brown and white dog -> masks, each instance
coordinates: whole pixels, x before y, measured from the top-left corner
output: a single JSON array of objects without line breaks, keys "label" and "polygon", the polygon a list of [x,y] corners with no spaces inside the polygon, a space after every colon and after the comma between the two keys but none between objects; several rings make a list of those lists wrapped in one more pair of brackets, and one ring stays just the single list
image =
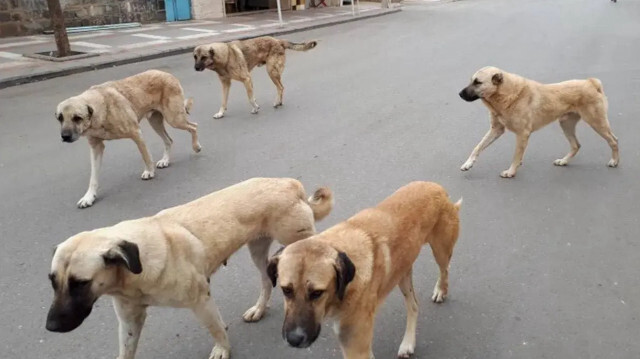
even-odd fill
[{"label": "brown and white dog", "polygon": [[54,298],[47,317],[46,329],[56,332],[68,332],[78,327],[91,312],[94,303],[102,295],[111,295],[119,323],[119,359],[133,359],[149,305],[190,308],[199,320],[210,332],[216,342],[209,359],[225,359],[229,357],[230,346],[223,321],[210,293],[209,278],[236,251],[247,243],[253,261],[261,274],[262,287],[258,302],[244,313],[243,320],[250,322],[259,320],[265,312],[271,293],[271,283],[266,271],[269,247],[274,239],[286,245],[315,234],[314,221],[320,220],[331,212],[333,202],[331,190],[321,187],[307,200],[302,183],[294,179],[282,178],[254,178],[226,188],[185,204],[164,210],[153,216],[119,223],[113,226],[80,233],[71,237],[57,246],[52,260],[50,278],[54,291]]},{"label": "brown and white dog", "polygon": [[571,146],[569,153],[562,158],[554,161],[555,166],[566,166],[577,153],[580,146],[575,134],[576,125],[582,119],[607,141],[612,151],[612,158],[608,163],[608,167],[615,167],[619,164],[618,140],[611,130],[607,115],[608,104],[600,80],[593,78],[582,80],[573,80],[551,84],[542,84],[494,67],[485,67],[476,72],[471,79],[471,83],[460,92],[459,96],[466,101],[471,102],[480,98],[490,112],[491,118],[490,129],[474,149],[468,159],[461,167],[462,172],[471,169],[480,153],[490,145],[508,129],[516,134],[516,150],[510,167],[501,173],[501,177],[510,178],[515,176],[518,168],[521,164],[531,134],[552,122],[558,121]]},{"label": "brown and white dog", "polygon": [[214,43],[195,47],[193,54],[195,63],[194,67],[196,71],[203,71],[207,69],[214,71],[218,74],[222,87],[222,104],[219,110],[213,117],[218,119],[223,117],[227,108],[228,95],[232,80],[241,81],[245,86],[249,101],[252,107],[251,114],[257,114],[259,109],[253,93],[253,85],[250,72],[257,66],[266,65],[267,72],[277,89],[277,96],[273,107],[280,107],[283,103],[283,95],[284,87],[281,81],[281,76],[285,66],[285,50],[306,51],[315,48],[318,42],[295,43],[270,37],[259,37],[253,39],[223,43]]},{"label": "brown and white dog", "polygon": [[165,121],[172,127],[188,131],[192,137],[192,147],[194,152],[200,152],[201,148],[197,134],[197,124],[189,121],[187,116],[193,101],[186,99],[179,81],[176,77],[168,73],[156,70],[150,70],[118,81],[111,81],[91,87],[79,95],[67,99],[58,104],[55,115],[61,126],[61,137],[63,142],[73,143],[82,136],[87,137],[91,152],[91,173],[89,187],[84,196],[78,201],[77,206],[81,208],[92,206],[96,198],[99,185],[98,178],[105,146],[104,141],[116,139],[129,138],[135,142],[143,158],[145,169],[141,176],[143,180],[152,179],[155,174],[154,164],[142,136],[139,124],[143,119],[147,118],[152,128],[161,138],[164,144],[164,153],[162,159],[156,163],[155,167],[160,168],[168,167],[170,162],[170,150],[173,142],[163,125]]},{"label": "brown and white dog", "polygon": [[315,236],[289,245],[271,258],[267,271],[274,285],[278,279],[285,298],[285,316],[282,332],[284,339],[292,346],[302,348],[310,346],[318,337],[322,323],[325,318],[335,319],[335,327],[345,359],[373,359],[372,346],[374,323],[377,310],[392,289],[398,285],[404,296],[408,313],[406,329],[398,354],[399,358],[407,358],[414,353],[418,307],[412,282],[412,267],[423,245],[429,244],[440,270],[440,276],[435,286],[432,298],[433,302],[443,302],[448,292],[448,274],[449,264],[459,232],[459,211],[461,200],[454,204],[449,199],[445,190],[438,184],[426,182],[413,182],[401,188],[374,208],[367,209]]}]

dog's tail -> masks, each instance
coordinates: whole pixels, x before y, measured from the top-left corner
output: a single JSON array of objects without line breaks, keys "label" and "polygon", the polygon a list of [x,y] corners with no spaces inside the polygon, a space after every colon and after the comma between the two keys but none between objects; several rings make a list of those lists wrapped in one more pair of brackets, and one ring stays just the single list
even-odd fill
[{"label": "dog's tail", "polygon": [[190,114],[191,109],[193,105],[193,100],[192,98],[188,98],[184,100],[184,107],[187,114]]},{"label": "dog's tail", "polygon": [[595,88],[599,93],[604,94],[603,88],[602,84],[600,80],[596,78],[588,78],[588,80]]},{"label": "dog's tail", "polygon": [[285,40],[281,40],[282,43],[285,48],[297,51],[307,51],[317,46],[317,41],[311,41],[303,43],[295,43]]},{"label": "dog's tail", "polygon": [[326,217],[331,211],[333,207],[334,202],[333,193],[329,188],[325,187],[320,187],[315,191],[313,195],[309,197],[307,201],[309,205],[313,212],[314,218],[315,221],[319,221]]},{"label": "dog's tail", "polygon": [[458,211],[459,211],[463,202],[463,198],[461,197],[457,202],[453,204],[453,205],[457,212]]}]

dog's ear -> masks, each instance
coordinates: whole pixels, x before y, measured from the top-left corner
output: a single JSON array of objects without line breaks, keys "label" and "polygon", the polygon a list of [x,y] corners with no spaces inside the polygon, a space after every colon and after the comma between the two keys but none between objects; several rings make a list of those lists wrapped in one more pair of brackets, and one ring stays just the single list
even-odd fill
[{"label": "dog's ear", "polygon": [[336,273],[336,289],[337,295],[339,300],[343,300],[347,285],[354,279],[355,275],[356,269],[354,265],[348,256],[343,252],[339,252],[334,266]]},{"label": "dog's ear", "polygon": [[56,250],[57,252],[58,245],[56,245],[55,247],[54,245],[52,252],[52,256],[55,256]]},{"label": "dog's ear", "polygon": [[503,74],[501,72],[494,74],[492,77],[492,83],[497,86],[498,85],[502,84],[503,80]]},{"label": "dog's ear", "polygon": [[214,57],[215,53],[213,48],[210,48],[209,51],[209,55],[212,59]]},{"label": "dog's ear", "polygon": [[93,109],[90,105],[87,105],[87,109],[89,116],[89,118],[91,118],[93,114],[94,110]]},{"label": "dog's ear", "polygon": [[142,271],[142,265],[140,261],[139,250],[137,244],[124,240],[122,240],[117,246],[106,252],[103,256],[106,265],[124,265],[128,270],[134,274],[140,274]]},{"label": "dog's ear", "polygon": [[274,253],[274,254],[270,259],[268,263],[267,269],[267,273],[272,283],[272,286],[275,287],[277,282],[278,274],[278,264],[280,255],[284,249],[285,248],[284,246]]}]

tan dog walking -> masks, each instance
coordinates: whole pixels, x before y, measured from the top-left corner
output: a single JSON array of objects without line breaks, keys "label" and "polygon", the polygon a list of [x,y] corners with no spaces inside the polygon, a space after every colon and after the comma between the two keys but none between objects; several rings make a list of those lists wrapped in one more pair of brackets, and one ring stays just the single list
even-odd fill
[{"label": "tan dog walking", "polygon": [[320,188],[307,200],[302,183],[294,179],[282,178],[254,178],[226,188],[185,204],[164,210],[153,216],[122,222],[113,226],[80,233],[71,237],[57,246],[52,260],[50,277],[54,292],[54,299],[48,314],[46,328],[55,332],[69,332],[78,327],[91,312],[95,301],[102,295],[111,295],[119,323],[119,359],[134,359],[148,306],[165,306],[191,309],[198,319],[210,332],[216,343],[210,354],[209,359],[229,359],[230,345],[224,324],[210,291],[209,278],[234,253],[244,245],[248,246],[253,261],[261,275],[261,292],[256,304],[245,312],[243,320],[250,322],[259,320],[265,314],[272,287],[266,270],[270,245],[274,239],[286,245],[315,234],[314,222],[322,219],[331,212],[334,197],[328,188]]},{"label": "tan dog walking", "polygon": [[254,67],[266,65],[267,72],[277,89],[277,96],[273,107],[280,107],[283,103],[283,95],[284,87],[281,81],[281,76],[284,70],[286,59],[284,50],[306,51],[312,49],[317,45],[316,40],[304,43],[295,43],[270,37],[259,37],[253,39],[223,43],[214,43],[207,45],[202,45],[195,48],[193,54],[195,63],[194,67],[196,71],[203,71],[207,69],[214,71],[218,74],[222,87],[222,104],[219,111],[213,117],[217,119],[223,117],[227,108],[228,95],[232,79],[243,83],[246,89],[248,98],[252,107],[251,114],[258,114],[259,107],[254,96],[252,79],[250,74]]},{"label": "tan dog walking", "polygon": [[469,102],[481,99],[490,112],[491,118],[491,127],[460,169],[466,171],[472,168],[480,153],[490,145],[508,129],[516,134],[516,150],[510,167],[501,173],[501,177],[506,178],[514,177],[523,159],[530,135],[553,121],[558,121],[571,147],[567,155],[554,161],[555,166],[566,166],[577,153],[580,146],[575,134],[576,125],[582,119],[607,141],[612,151],[612,158],[608,163],[608,167],[617,167],[619,161],[618,140],[611,130],[607,115],[608,105],[600,80],[593,78],[585,80],[573,80],[551,84],[542,84],[493,67],[484,67],[472,76],[471,83],[459,93],[461,98]]},{"label": "tan dog walking", "polygon": [[405,333],[397,357],[407,358],[414,354],[418,313],[418,304],[412,282],[412,267],[423,245],[429,244],[440,270],[440,276],[435,286],[432,298],[433,302],[442,302],[448,294],[448,276],[449,264],[459,232],[459,211],[461,200],[454,204],[449,199],[445,190],[438,184],[426,182],[413,182],[401,188],[374,208],[367,209],[317,235],[290,245],[272,257],[267,270],[274,286],[278,279],[285,298],[285,318],[281,334],[291,346],[302,348],[310,346],[318,337],[323,320],[330,318],[335,319],[336,330],[345,359],[373,359],[372,346],[374,323],[377,310],[392,289],[398,285],[404,296],[408,315]]},{"label": "tan dog walking", "polygon": [[155,174],[152,158],[143,139],[139,123],[146,117],[154,130],[161,138],[164,144],[164,153],[162,159],[155,164],[158,169],[168,167],[170,162],[170,152],[173,141],[167,132],[164,125],[165,121],[175,128],[189,131],[192,137],[192,147],[194,152],[200,152],[201,148],[197,134],[197,124],[189,121],[187,117],[193,102],[185,97],[179,80],[171,74],[156,70],[150,70],[118,81],[110,81],[90,88],[79,95],[65,100],[57,105],[56,116],[61,125],[61,137],[64,142],[74,142],[81,136],[87,137],[91,152],[91,173],[88,191],[76,204],[81,208],[92,206],[96,198],[99,185],[98,179],[106,140],[129,138],[135,142],[143,159],[145,169],[141,176],[143,180],[152,179]]}]

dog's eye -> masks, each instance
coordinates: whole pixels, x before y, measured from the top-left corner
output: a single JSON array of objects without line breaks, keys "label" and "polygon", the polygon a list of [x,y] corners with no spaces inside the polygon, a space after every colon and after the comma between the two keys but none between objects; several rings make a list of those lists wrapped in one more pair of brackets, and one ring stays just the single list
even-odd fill
[{"label": "dog's eye", "polygon": [[57,116],[57,120],[60,122],[64,121],[63,120],[63,116],[62,114],[58,114]]},{"label": "dog's eye", "polygon": [[320,298],[324,293],[326,291],[322,290],[315,290],[309,293],[309,299],[312,300],[316,300]]},{"label": "dog's eye", "polygon": [[483,83],[477,79],[476,78],[473,82],[474,85],[479,85]]},{"label": "dog's eye", "polygon": [[294,297],[293,296],[293,289],[289,287],[282,287],[282,291],[284,296],[288,298]]},{"label": "dog's eye", "polygon": [[77,123],[82,121],[82,118],[76,115],[74,117],[73,115],[72,121]]},{"label": "dog's eye", "polygon": [[69,290],[72,294],[73,293],[81,291],[87,287],[91,282],[90,280],[81,280],[73,278],[69,278]]},{"label": "dog's eye", "polygon": [[194,60],[198,61],[197,60],[197,55],[194,55]]}]

